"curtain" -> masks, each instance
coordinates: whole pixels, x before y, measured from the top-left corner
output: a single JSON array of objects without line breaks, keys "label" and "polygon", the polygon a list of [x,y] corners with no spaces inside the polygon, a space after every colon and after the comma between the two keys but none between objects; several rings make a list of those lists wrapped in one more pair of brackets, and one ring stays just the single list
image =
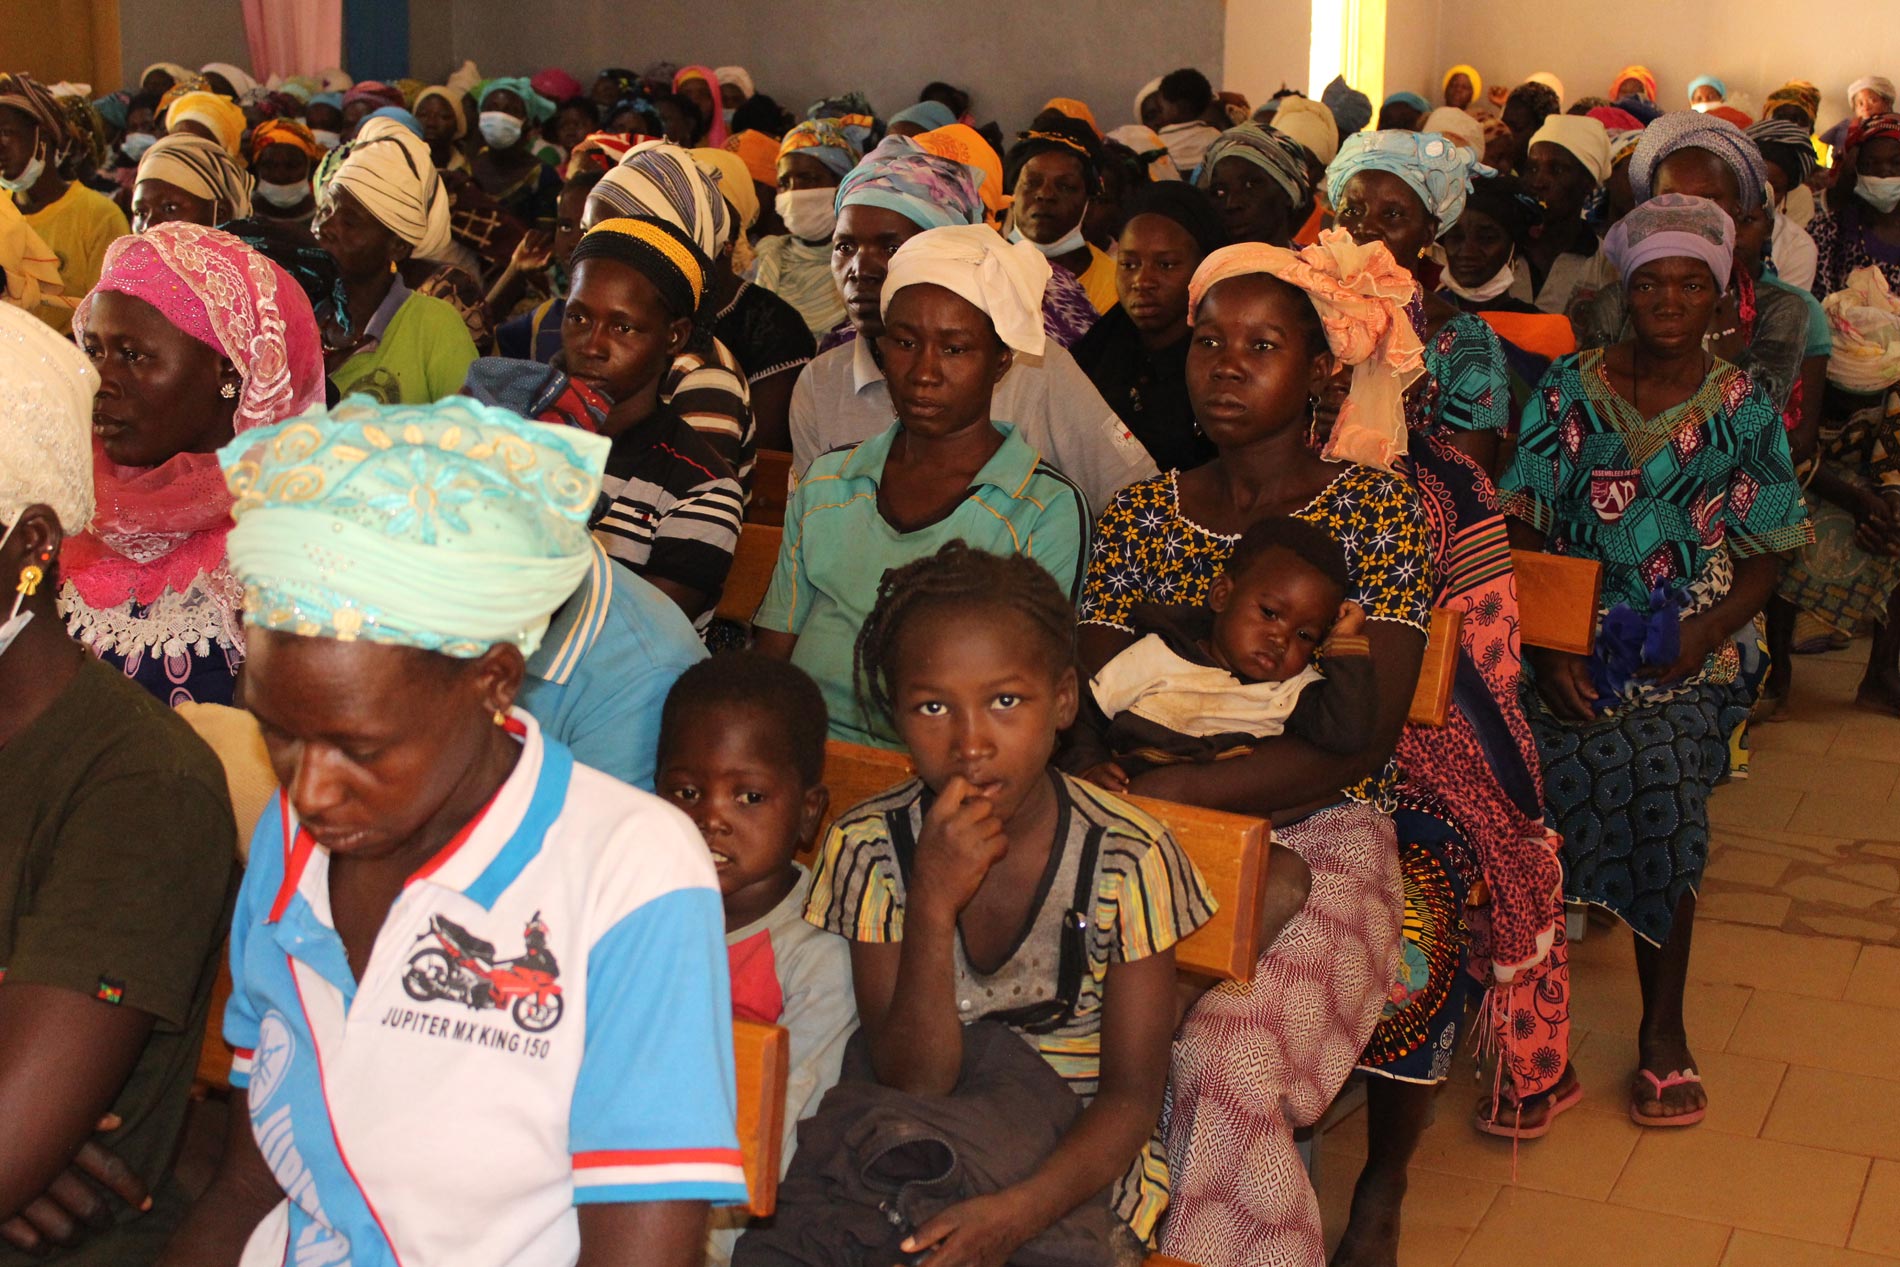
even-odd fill
[{"label": "curtain", "polygon": [[342,0],[242,0],[242,11],[253,76],[261,82],[273,76],[310,75],[343,64]]}]

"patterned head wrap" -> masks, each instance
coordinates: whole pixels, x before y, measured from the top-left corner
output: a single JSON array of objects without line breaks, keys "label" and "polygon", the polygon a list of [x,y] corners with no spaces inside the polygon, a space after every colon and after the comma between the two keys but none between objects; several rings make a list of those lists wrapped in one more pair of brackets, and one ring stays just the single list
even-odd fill
[{"label": "patterned head wrap", "polygon": [[760,202],[750,174],[741,158],[727,149],[704,147],[690,151],[694,160],[705,174],[714,180],[717,188],[736,214],[742,235],[755,224],[761,212]]},{"label": "patterned head wrap", "polygon": [[1106,139],[1127,148],[1145,165],[1150,182],[1172,181],[1177,182],[1182,180],[1181,174],[1158,134],[1153,130],[1141,124],[1132,124],[1115,128],[1108,133]]},{"label": "patterned head wrap", "polygon": [[570,272],[588,259],[603,258],[630,265],[652,282],[672,315],[698,320],[709,291],[710,260],[678,226],[663,217],[613,217],[599,221],[584,234],[571,255]]},{"label": "patterned head wrap", "polygon": [[1419,197],[1427,212],[1435,218],[1440,236],[1454,224],[1461,213],[1474,176],[1488,176],[1496,174],[1468,150],[1439,134],[1390,131],[1349,136],[1337,157],[1327,169],[1327,201],[1337,207],[1346,183],[1357,173],[1367,170],[1385,171],[1400,177]]},{"label": "patterned head wrap", "polygon": [[1408,448],[1403,392],[1424,372],[1423,349],[1405,309],[1415,293],[1416,283],[1380,241],[1360,247],[1344,229],[1322,231],[1318,244],[1296,251],[1257,243],[1231,245],[1209,255],[1195,272],[1189,291],[1190,323],[1194,320],[1204,295],[1222,280],[1248,275],[1266,273],[1304,291],[1320,316],[1331,352],[1341,364],[1353,367],[1348,396],[1322,454],[1328,459],[1350,461],[1390,471]]},{"label": "patterned head wrap", "polygon": [[1472,88],[1470,107],[1476,107],[1483,102],[1483,79],[1475,68],[1467,64],[1458,64],[1448,69],[1444,74],[1441,81],[1441,94],[1449,88],[1450,80],[1459,75],[1466,76]]},{"label": "patterned head wrap", "polygon": [[1632,64],[1620,70],[1610,83],[1609,95],[1614,101],[1620,94],[1621,85],[1626,81],[1634,79],[1644,86],[1644,96],[1653,103],[1658,96],[1657,82],[1654,76],[1646,67],[1639,64]]},{"label": "patterned head wrap", "polygon": [[1077,99],[1062,97],[1054,97],[1044,104],[1042,111],[1053,111],[1084,124],[1096,137],[1098,141],[1104,138],[1092,110],[1087,104]]},{"label": "patterned head wrap", "polygon": [[1012,183],[1006,180],[1003,161],[988,141],[967,124],[955,123],[912,138],[914,145],[927,153],[963,164],[977,184],[977,190],[991,219],[999,223],[1004,213],[1013,202]]},{"label": "patterned head wrap", "polygon": [[424,89],[418,94],[414,107],[419,108],[423,100],[431,98],[439,98],[448,106],[455,121],[453,136],[454,140],[461,140],[466,136],[468,128],[468,120],[464,105],[467,95],[458,89],[446,86],[432,86]]},{"label": "patterned head wrap", "polygon": [[1559,146],[1574,157],[1590,175],[1597,185],[1602,185],[1609,177],[1611,170],[1607,132],[1604,124],[1593,117],[1556,114],[1547,117],[1531,139],[1531,144],[1548,143]]},{"label": "patterned head wrap", "polygon": [[1734,244],[1734,225],[1727,213],[1709,199],[1666,193],[1640,202],[1630,214],[1619,220],[1605,237],[1604,253],[1626,285],[1637,268],[1656,259],[1690,257],[1706,263],[1720,288],[1726,287],[1731,273]]},{"label": "patterned head wrap", "polygon": [[235,501],[228,550],[230,566],[245,590],[245,621],[249,626],[299,635],[412,647],[464,659],[477,657],[498,643],[512,643],[528,656],[539,646],[552,613],[574,592],[594,559],[586,522],[598,494],[609,440],[570,429],[549,427],[458,396],[426,406],[381,406],[353,396],[325,416],[295,420],[235,440],[219,453]]},{"label": "patterned head wrap", "polygon": [[1023,131],[1004,157],[1004,184],[1012,193],[1024,166],[1033,158],[1041,154],[1060,153],[1077,159],[1081,163],[1084,186],[1092,196],[1099,188],[1100,147],[1084,124],[1070,120],[1056,120],[1047,129]]},{"label": "patterned head wrap", "polygon": [[775,187],[777,180],[776,164],[780,151],[780,143],[763,132],[747,129],[728,137],[725,148],[739,157],[744,164],[753,183]]},{"label": "patterned head wrap", "polygon": [[214,224],[251,216],[253,180],[218,143],[190,133],[174,133],[161,138],[142,155],[137,168],[137,180],[160,180],[178,187],[190,195],[212,201]]},{"label": "patterned head wrap", "polygon": [[1346,83],[1342,76],[1337,76],[1324,89],[1320,100],[1332,113],[1340,134],[1346,136],[1358,133],[1372,122],[1373,110],[1369,97]]},{"label": "patterned head wrap", "polygon": [[1819,164],[1809,130],[1798,124],[1780,118],[1767,118],[1746,128],[1745,134],[1759,149],[1764,159],[1784,171],[1791,186],[1804,183]]},{"label": "patterned head wrap", "polygon": [[1882,76],[1868,76],[1856,80],[1849,86],[1848,93],[1850,108],[1855,97],[1865,90],[1870,90],[1886,100],[1891,109],[1896,100],[1896,90],[1892,80]]},{"label": "patterned head wrap", "polygon": [[1322,164],[1330,164],[1338,153],[1340,130],[1330,109],[1323,103],[1299,96],[1289,96],[1281,99],[1269,125],[1271,129],[1295,139]]},{"label": "patterned head wrap", "polygon": [[1586,116],[1600,122],[1608,133],[1639,132],[1645,127],[1643,121],[1626,111],[1613,106],[1598,106],[1589,110]]},{"label": "patterned head wrap", "polygon": [[835,199],[839,212],[852,205],[872,205],[899,213],[925,229],[961,224],[975,225],[983,222],[984,205],[973,170],[963,163],[928,152],[909,139],[899,136],[888,137],[842,180]]},{"label": "patterned head wrap", "polygon": [[581,172],[588,170],[611,171],[633,146],[634,142],[626,134],[606,132],[592,132],[574,146],[563,172],[564,178],[570,179]]},{"label": "patterned head wrap", "polygon": [[253,131],[250,141],[252,163],[271,145],[286,145],[301,150],[314,164],[321,161],[327,153],[305,125],[293,119],[270,119],[259,124]]},{"label": "patterned head wrap", "polygon": [[538,124],[544,122],[554,115],[556,104],[536,91],[528,79],[523,77],[497,77],[488,79],[480,83],[474,95],[479,107],[485,106],[488,97],[496,91],[508,91],[517,95],[526,105],[528,122]]},{"label": "patterned head wrap", "polygon": [[1249,122],[1224,131],[1208,148],[1197,178],[1198,187],[1205,190],[1212,184],[1214,167],[1223,159],[1234,158],[1262,168],[1285,193],[1292,207],[1303,211],[1311,200],[1313,191],[1304,147],[1290,137]]},{"label": "patterned head wrap", "polygon": [[59,168],[66,158],[74,141],[68,120],[58,101],[46,86],[26,74],[0,72],[0,106],[11,107],[24,113],[34,121],[40,133],[39,139],[49,167]]},{"label": "patterned head wrap", "polygon": [[[811,119],[798,124],[788,131],[779,145],[775,160],[797,152],[816,160],[842,178],[862,160],[877,121],[869,115],[849,115],[843,117]],[[776,169],[774,175],[770,183],[776,183]]]},{"label": "patterned head wrap", "polygon": [[[363,122],[376,119],[386,119],[394,121],[410,132],[419,140],[424,140],[423,131],[419,121],[410,111],[403,107],[395,106],[383,106],[364,116]],[[357,134],[361,136],[361,123]]]},{"label": "patterned head wrap", "polygon": [[893,126],[900,123],[914,124],[927,131],[949,126],[957,121],[955,114],[943,103],[932,100],[917,103],[895,113],[888,122]]},{"label": "patterned head wrap", "polygon": [[968,301],[989,316],[999,339],[1008,347],[1031,356],[1042,356],[1046,343],[1041,305],[1051,274],[1051,264],[1030,242],[1009,243],[988,225],[952,225],[931,229],[907,239],[892,256],[881,296],[881,311],[887,315],[894,296],[906,286],[935,283]]},{"label": "patterned head wrap", "polygon": [[1703,87],[1711,87],[1715,89],[1720,99],[1726,99],[1728,92],[1724,81],[1715,75],[1704,74],[1692,79],[1687,86],[1686,99],[1694,105],[1696,92]]},{"label": "patterned head wrap", "polygon": [[82,531],[94,510],[92,439],[92,400],[99,386],[99,376],[78,346],[25,309],[0,303],[0,378],[8,387],[0,396],[0,525],[11,526],[27,505],[46,504],[69,535]]},{"label": "patterned head wrap", "polygon": [[360,102],[367,103],[377,108],[390,105],[404,108],[407,103],[400,89],[390,84],[375,80],[358,81],[342,96],[342,105],[346,106]]},{"label": "patterned head wrap", "polygon": [[365,118],[354,139],[330,156],[335,165],[326,176],[320,172],[318,198],[327,211],[339,190],[347,190],[385,227],[412,246],[418,258],[435,259],[449,248],[450,196],[435,167],[427,144],[399,122],[388,118]]},{"label": "patterned head wrap", "polygon": [[1822,98],[1820,88],[1809,81],[1795,79],[1783,85],[1768,95],[1764,102],[1763,109],[1765,115],[1772,115],[1775,110],[1784,105],[1793,105],[1799,108],[1806,114],[1810,130],[1817,117]]},{"label": "patterned head wrap", "polygon": [[110,155],[105,121],[84,94],[62,91],[63,85],[54,88],[55,100],[66,120],[71,140],[67,155],[69,171],[82,158],[89,159],[95,169],[103,167]]},{"label": "patterned head wrap", "polygon": [[694,65],[683,68],[677,72],[672,81],[672,89],[676,94],[684,83],[695,79],[703,81],[712,97],[713,105],[710,118],[706,122],[705,141],[710,146],[722,146],[728,137],[728,131],[720,104],[719,85],[714,69],[701,65]]},{"label": "patterned head wrap", "polygon": [[837,96],[829,97],[813,103],[806,111],[806,119],[811,120],[859,115],[871,118],[875,125],[874,140],[881,139],[883,125],[877,121],[877,111],[862,90],[852,90]]},{"label": "patterned head wrap", "polygon": [[1900,139],[1900,114],[1882,112],[1863,120],[1857,120],[1850,126],[1845,142],[1845,149],[1850,151],[1856,150],[1869,141],[1881,138]]},{"label": "patterned head wrap", "polygon": [[1643,136],[1643,128],[1619,132],[1609,134],[1610,156],[1612,170],[1628,161],[1633,155]]},{"label": "patterned head wrap", "polygon": [[688,151],[664,140],[646,142],[632,148],[593,190],[588,203],[596,203],[620,217],[656,217],[667,221],[681,230],[707,259],[718,256],[731,232],[732,210],[713,178],[704,173]]},{"label": "patterned head wrap", "polygon": [[1631,188],[1639,204],[1650,197],[1654,173],[1665,160],[1678,151],[1691,148],[1709,151],[1724,162],[1736,176],[1744,208],[1763,206],[1768,186],[1766,169],[1759,149],[1731,122],[1707,114],[1685,111],[1667,114],[1648,126],[1630,161]]},{"label": "patterned head wrap", "polygon": [[193,91],[181,95],[171,103],[165,113],[167,132],[175,132],[184,122],[196,122],[207,128],[233,159],[242,158],[242,138],[246,123],[242,110],[229,99],[218,94],[202,91]]}]

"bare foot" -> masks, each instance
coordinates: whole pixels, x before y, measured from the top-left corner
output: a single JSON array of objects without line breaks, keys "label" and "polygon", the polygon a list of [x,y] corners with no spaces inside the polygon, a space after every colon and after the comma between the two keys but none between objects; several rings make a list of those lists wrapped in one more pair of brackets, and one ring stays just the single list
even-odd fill
[{"label": "bare foot", "polygon": [[1900,678],[1890,673],[1869,674],[1861,683],[1856,696],[1856,705],[1861,708],[1896,716],[1900,716]]},{"label": "bare foot", "polygon": [[1348,1225],[1338,1248],[1331,1259],[1331,1267],[1397,1267],[1401,1209],[1408,1184],[1405,1171],[1368,1166],[1362,1173],[1355,1187]]}]

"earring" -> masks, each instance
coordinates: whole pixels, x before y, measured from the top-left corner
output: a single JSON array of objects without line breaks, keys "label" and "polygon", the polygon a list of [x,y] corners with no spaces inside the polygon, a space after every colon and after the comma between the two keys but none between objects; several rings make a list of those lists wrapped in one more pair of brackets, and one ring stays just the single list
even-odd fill
[{"label": "earring", "polygon": [[505,728],[508,722],[508,717],[505,711],[498,709],[492,713],[492,719],[495,726]]},{"label": "earring", "polygon": [[29,564],[21,570],[16,592],[27,597],[34,596],[44,576],[42,569],[37,565]]},{"label": "earring", "polygon": [[389,264],[389,271],[392,275],[398,273],[398,266],[396,262],[392,260]]},{"label": "earring", "polygon": [[219,393],[221,397],[227,400],[234,399],[237,395],[237,389],[235,385],[229,382],[225,382],[220,386]]},{"label": "earring", "polygon": [[1318,407],[1319,401],[1317,395],[1309,395],[1308,408],[1309,419],[1308,430],[1308,437],[1309,447],[1317,450],[1322,447],[1321,438],[1318,434],[1319,430]]}]

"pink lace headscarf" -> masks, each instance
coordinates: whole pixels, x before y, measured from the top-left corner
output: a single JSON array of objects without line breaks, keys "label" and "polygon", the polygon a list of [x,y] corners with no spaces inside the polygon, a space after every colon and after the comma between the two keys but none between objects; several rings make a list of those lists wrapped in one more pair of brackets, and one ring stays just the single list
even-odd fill
[{"label": "pink lace headscarf", "polygon": [[[179,328],[228,360],[242,379],[232,423],[238,433],[293,417],[324,401],[325,370],[319,328],[306,294],[281,267],[228,233],[191,224],[171,223],[116,240],[107,250],[100,281],[74,311],[73,334],[82,347],[95,295],[108,290],[148,302]],[[197,575],[222,564],[231,503],[216,453],[181,453],[153,468],[115,466],[95,441],[94,472],[97,509],[89,531],[68,543],[63,562],[64,575],[90,607],[111,608],[129,600],[149,604],[170,588],[182,593]]]},{"label": "pink lace headscarf", "polygon": [[1417,284],[1397,262],[1383,243],[1356,244],[1345,229],[1323,231],[1317,244],[1297,251],[1258,243],[1233,244],[1209,254],[1194,273],[1189,290],[1190,321],[1205,294],[1216,284],[1233,277],[1266,273],[1306,292],[1321,319],[1330,349],[1339,362],[1352,368],[1350,390],[1321,455],[1329,460],[1349,461],[1390,471],[1408,449],[1403,393],[1424,371],[1422,345],[1405,311]]}]

